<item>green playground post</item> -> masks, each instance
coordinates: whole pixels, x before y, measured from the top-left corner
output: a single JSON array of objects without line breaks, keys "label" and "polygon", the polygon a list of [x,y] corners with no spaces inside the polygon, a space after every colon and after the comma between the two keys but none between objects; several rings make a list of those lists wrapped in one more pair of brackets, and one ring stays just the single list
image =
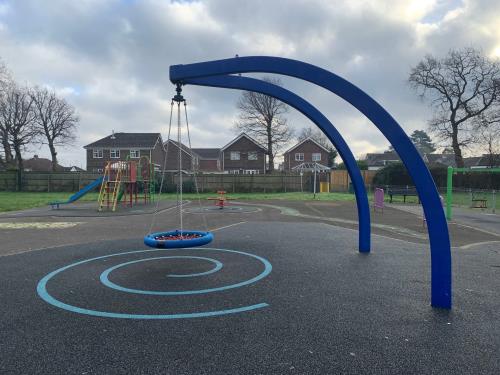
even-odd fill
[{"label": "green playground post", "polygon": [[451,220],[452,216],[452,189],[453,171],[454,167],[448,166],[447,171],[447,184],[446,205],[446,216],[447,220]]}]

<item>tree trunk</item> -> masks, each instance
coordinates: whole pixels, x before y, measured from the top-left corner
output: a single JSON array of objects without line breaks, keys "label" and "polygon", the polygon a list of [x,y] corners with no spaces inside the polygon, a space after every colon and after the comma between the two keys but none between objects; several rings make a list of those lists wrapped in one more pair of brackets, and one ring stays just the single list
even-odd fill
[{"label": "tree trunk", "polygon": [[274,169],[274,155],[271,153],[269,153],[268,156],[268,173],[273,173]]},{"label": "tree trunk", "polygon": [[14,144],[15,156],[17,167],[19,171],[23,171],[24,170],[24,166],[22,156],[20,147]]},{"label": "tree trunk", "polygon": [[57,153],[53,144],[51,143],[49,143],[49,147],[51,155],[52,163],[52,171],[56,172],[58,164],[57,157]]},{"label": "tree trunk", "polygon": [[18,144],[14,143],[15,156],[17,167],[17,191],[22,191],[22,174],[24,170],[24,166],[20,147]]},{"label": "tree trunk", "polygon": [[272,173],[274,170],[274,160],[273,149],[273,145],[270,135],[268,138],[268,173]]},{"label": "tree trunk", "polygon": [[6,165],[10,165],[12,163],[13,159],[11,147],[6,136],[5,136],[3,137],[2,138],[2,144],[4,151],[4,156]]},{"label": "tree trunk", "polygon": [[458,128],[456,125],[452,124],[453,129],[452,134],[452,146],[454,153],[456,165],[459,168],[463,168],[464,164],[462,154],[458,140]]}]

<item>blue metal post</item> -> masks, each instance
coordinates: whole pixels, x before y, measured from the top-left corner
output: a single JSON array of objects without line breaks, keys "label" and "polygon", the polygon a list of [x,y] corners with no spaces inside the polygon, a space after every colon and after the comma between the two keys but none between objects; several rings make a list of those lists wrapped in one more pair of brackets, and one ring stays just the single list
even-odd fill
[{"label": "blue metal post", "polygon": [[356,162],[354,156],[342,136],[330,121],[318,110],[308,102],[299,96],[284,88],[262,80],[244,77],[227,75],[221,76],[191,79],[183,80],[184,84],[188,84],[223,88],[238,89],[262,93],[274,97],[291,106],[301,112],[319,127],[322,132],[328,137],[337,150],[347,168],[349,174],[354,188],[357,205],[359,225],[359,252],[370,252],[370,209],[366,190],[364,185],[364,181]]}]

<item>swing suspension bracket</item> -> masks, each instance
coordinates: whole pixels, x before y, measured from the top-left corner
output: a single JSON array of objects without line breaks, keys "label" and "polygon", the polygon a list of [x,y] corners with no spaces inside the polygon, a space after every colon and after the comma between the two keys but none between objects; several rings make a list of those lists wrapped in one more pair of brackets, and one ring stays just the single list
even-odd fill
[{"label": "swing suspension bracket", "polygon": [[176,82],[176,95],[171,99],[174,101],[178,103],[185,102],[185,100],[183,96],[182,95],[182,85],[179,81],[177,84]]}]

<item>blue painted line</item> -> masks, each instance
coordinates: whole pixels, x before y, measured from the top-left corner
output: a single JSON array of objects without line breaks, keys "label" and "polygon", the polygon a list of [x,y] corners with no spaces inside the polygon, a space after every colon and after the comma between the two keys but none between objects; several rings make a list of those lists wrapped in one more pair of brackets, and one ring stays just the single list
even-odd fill
[{"label": "blue painted line", "polygon": [[[245,253],[245,255],[248,255],[258,259],[265,265],[265,270],[255,277],[238,283],[225,286],[207,289],[179,291],[155,291],[127,288],[116,284],[109,280],[108,276],[115,269],[135,263],[144,261],[146,260],[137,260],[124,263],[109,268],[102,273],[100,277],[101,282],[108,287],[124,292],[139,294],[150,295],[171,296],[186,295],[203,294],[222,291],[236,288],[251,284],[256,282],[267,276],[271,272],[272,268],[271,264],[263,258],[251,254]],[[151,258],[155,260],[160,258]]]},{"label": "blue painted line", "polygon": [[[97,260],[123,255],[159,251],[171,251],[173,250],[143,250],[112,254],[88,259],[70,264],[51,272],[41,279],[37,286],[37,293],[44,301],[56,307],[72,312],[92,316],[110,318],[159,320],[160,319],[185,319],[192,318],[211,317],[246,312],[269,306],[267,303],[262,303],[230,309],[188,313],[166,314],[132,314],[116,312],[111,312],[88,309],[64,303],[50,295],[47,290],[47,283],[55,276],[71,268]],[[266,259],[252,254],[234,250],[214,248],[199,248],[195,249],[207,251],[213,250],[239,254],[249,256],[260,260],[265,266],[265,271],[259,275],[260,279],[268,275],[272,271],[272,266]],[[249,284],[251,280],[247,280],[243,285]],[[265,273],[265,276],[261,275]]]},{"label": "blue painted line", "polygon": [[[199,273],[187,274],[170,274],[166,276],[171,277],[181,278],[188,277],[195,277],[207,275],[214,273],[222,269],[223,265],[222,263],[214,259],[204,257],[188,256],[164,256],[162,257],[158,257],[143,259],[132,261],[127,262],[116,265],[105,270],[100,276],[100,281],[105,285],[111,288],[125,292],[138,293],[137,290],[128,288],[122,287],[116,284],[109,280],[109,274],[115,270],[124,267],[128,265],[152,260],[165,259],[182,259],[186,258],[191,259],[197,259],[206,260],[211,262],[215,264],[215,267],[208,271]],[[163,294],[163,292],[158,292],[144,293],[149,291],[140,291],[140,294],[147,294],[170,295],[177,295],[175,294]]]}]

